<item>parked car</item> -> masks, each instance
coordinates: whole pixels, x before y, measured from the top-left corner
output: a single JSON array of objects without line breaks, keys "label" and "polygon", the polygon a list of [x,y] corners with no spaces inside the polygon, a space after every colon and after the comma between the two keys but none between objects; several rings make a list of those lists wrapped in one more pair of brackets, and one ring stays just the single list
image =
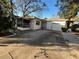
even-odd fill
[{"label": "parked car", "polygon": [[73,32],[77,32],[78,31],[79,33],[79,23],[72,25],[71,29]]}]

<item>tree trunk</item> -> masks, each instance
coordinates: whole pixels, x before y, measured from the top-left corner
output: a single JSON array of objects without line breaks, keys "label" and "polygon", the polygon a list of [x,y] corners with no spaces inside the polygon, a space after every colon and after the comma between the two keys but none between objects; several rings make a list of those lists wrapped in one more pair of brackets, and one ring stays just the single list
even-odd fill
[{"label": "tree trunk", "polygon": [[70,17],[66,22],[66,26],[69,30],[70,26]]}]

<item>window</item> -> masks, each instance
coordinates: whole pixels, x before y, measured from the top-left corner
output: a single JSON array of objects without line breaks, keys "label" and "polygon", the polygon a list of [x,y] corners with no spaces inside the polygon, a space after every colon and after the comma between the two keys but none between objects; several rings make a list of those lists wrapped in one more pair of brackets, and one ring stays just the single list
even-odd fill
[{"label": "window", "polygon": [[36,21],[36,25],[40,25],[40,21]]}]

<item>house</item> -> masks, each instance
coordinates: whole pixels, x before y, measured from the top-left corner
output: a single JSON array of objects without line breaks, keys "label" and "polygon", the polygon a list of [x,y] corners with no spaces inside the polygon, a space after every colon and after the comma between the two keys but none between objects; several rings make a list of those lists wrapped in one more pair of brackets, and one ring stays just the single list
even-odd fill
[{"label": "house", "polygon": [[46,29],[52,30],[61,31],[61,27],[64,26],[65,26],[65,22],[66,20],[65,19],[55,18],[50,18],[52,19],[47,19],[47,22]]},{"label": "house", "polygon": [[47,20],[50,21],[54,23],[57,23],[63,26],[65,26],[65,21],[66,23],[67,19],[57,18],[52,18]]},{"label": "house", "polygon": [[22,30],[27,30],[32,29],[33,30],[37,29],[41,29],[41,20],[39,18],[30,16],[25,16],[27,17],[18,17],[17,20],[17,29]]}]

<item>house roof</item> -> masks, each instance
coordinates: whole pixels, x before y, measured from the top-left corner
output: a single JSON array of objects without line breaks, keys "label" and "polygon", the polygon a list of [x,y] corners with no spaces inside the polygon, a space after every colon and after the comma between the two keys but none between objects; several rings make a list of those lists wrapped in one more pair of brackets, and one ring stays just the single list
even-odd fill
[{"label": "house roof", "polygon": [[40,19],[40,21],[44,22],[48,22],[47,21],[46,19]]},{"label": "house roof", "polygon": [[48,22],[47,21],[46,19],[42,19],[32,16],[27,16],[25,17],[16,17],[18,18],[24,20],[22,19],[27,20],[36,20],[44,22]]},{"label": "house roof", "polygon": [[47,22],[47,20],[38,18],[33,16],[28,16],[24,17],[17,17],[20,18],[23,20],[23,19],[26,20],[36,20],[44,22]]},{"label": "house roof", "polygon": [[26,16],[24,17],[16,17],[23,20],[33,20],[37,17],[30,16]]},{"label": "house roof", "polygon": [[34,20],[36,18],[32,16],[27,16],[23,17],[20,17],[26,20]]},{"label": "house roof", "polygon": [[66,19],[58,18],[53,18],[46,20],[51,22],[55,21],[59,21],[57,22],[62,21],[66,21]]},{"label": "house roof", "polygon": [[[46,20],[51,22],[55,21],[59,22],[66,21],[69,19],[58,18],[51,18]],[[74,18],[71,18],[71,21],[79,22],[79,16],[75,16]]]},{"label": "house roof", "polygon": [[34,19],[36,17],[30,16],[26,16],[21,18],[25,19]]}]

